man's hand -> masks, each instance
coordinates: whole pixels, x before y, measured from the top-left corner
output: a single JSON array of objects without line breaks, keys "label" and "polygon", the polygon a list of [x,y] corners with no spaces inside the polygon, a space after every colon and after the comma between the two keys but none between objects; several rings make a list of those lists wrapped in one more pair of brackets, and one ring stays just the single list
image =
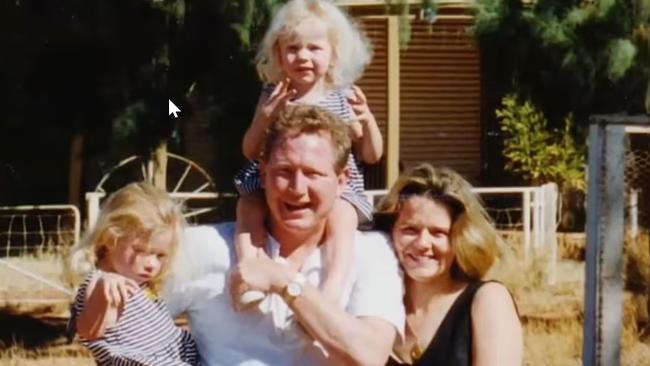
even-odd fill
[{"label": "man's hand", "polygon": [[230,278],[230,291],[235,310],[241,310],[241,305],[239,300],[244,293],[248,291],[260,291],[266,293],[274,292],[280,293],[292,277],[291,269],[286,265],[273,261],[261,248],[257,248],[257,256],[244,259],[238,263],[231,273]]}]

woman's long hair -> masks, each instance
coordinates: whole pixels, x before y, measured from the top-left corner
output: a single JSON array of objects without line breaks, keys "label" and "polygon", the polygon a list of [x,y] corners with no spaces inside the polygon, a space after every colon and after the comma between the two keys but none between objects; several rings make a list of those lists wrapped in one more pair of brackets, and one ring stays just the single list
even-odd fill
[{"label": "woman's long hair", "polygon": [[479,199],[471,190],[472,186],[461,176],[451,169],[444,167],[437,168],[425,163],[412,168],[401,175],[378,206],[375,215],[375,224],[378,229],[391,233],[404,202],[412,197],[417,196],[425,197],[446,206],[451,214],[452,224],[450,236],[450,241],[456,257],[452,272],[453,277],[474,280],[482,279],[495,262],[502,246],[502,240],[496,231]]}]

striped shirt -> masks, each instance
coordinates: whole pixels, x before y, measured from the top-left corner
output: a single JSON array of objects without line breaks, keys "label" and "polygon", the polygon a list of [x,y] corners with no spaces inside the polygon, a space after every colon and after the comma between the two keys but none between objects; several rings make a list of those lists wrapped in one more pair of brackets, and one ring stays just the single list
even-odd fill
[{"label": "striped shirt", "polygon": [[[106,330],[102,338],[91,340],[80,338],[80,342],[90,350],[98,366],[186,366],[199,365],[199,360],[196,344],[188,332],[177,327],[171,317],[163,300],[159,298],[150,299],[146,285],[141,288],[126,301],[123,311],[115,325]],[[68,331],[76,333],[76,322],[85,304],[87,288],[94,276],[98,276],[101,272],[97,271],[90,274],[80,286],[71,310],[71,315],[68,325]]]},{"label": "striped shirt", "polygon": [[[373,207],[364,195],[364,180],[362,172],[362,167],[358,162],[353,153],[351,153],[348,158],[347,167],[350,174],[346,188],[342,194],[342,198],[349,202],[356,209],[360,223],[369,223],[372,219],[372,215]],[[252,160],[241,170],[234,176],[234,185],[240,194],[245,195],[262,190],[260,179],[259,164],[256,160]],[[351,123],[353,116],[343,89],[330,90],[318,104],[320,106],[335,114],[345,123]],[[266,85],[262,90],[262,97],[270,95],[274,89],[276,85]]]}]

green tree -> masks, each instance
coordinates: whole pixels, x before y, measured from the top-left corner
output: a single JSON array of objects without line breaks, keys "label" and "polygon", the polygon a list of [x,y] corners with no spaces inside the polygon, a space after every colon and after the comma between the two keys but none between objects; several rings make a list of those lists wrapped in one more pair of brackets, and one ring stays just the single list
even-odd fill
[{"label": "green tree", "polygon": [[[38,197],[41,191],[51,193],[52,181],[62,182],[67,178],[60,170],[67,162],[65,152],[73,141],[81,141],[84,156],[105,156],[117,143],[146,156],[178,142],[178,126],[192,117],[192,112],[207,116],[214,128],[219,150],[234,169],[241,162],[239,143],[241,134],[250,120],[259,88],[255,71],[251,61],[255,44],[279,0],[117,0],[105,2],[74,0],[54,0],[50,1],[18,0],[0,4],[0,47],[5,50],[0,58],[0,84],[4,88],[3,113],[0,119],[0,151],[4,165],[8,164],[22,180],[17,193],[11,196],[14,202],[61,201],[66,195],[59,191],[52,198]],[[167,118],[167,103],[169,97],[184,111],[177,120]],[[52,157],[64,155],[54,162]]]},{"label": "green tree", "polygon": [[479,0],[476,21],[473,31],[484,58],[494,61],[495,69],[486,71],[495,75],[510,91],[540,107],[549,120],[560,124],[568,114],[572,113],[578,124],[585,126],[589,114],[623,112],[636,113],[644,111],[650,112],[650,0],[538,0],[529,5],[520,0]]},{"label": "green tree", "polygon": [[586,191],[585,165],[585,147],[576,144],[572,137],[573,118],[570,114],[564,121],[564,129],[559,131],[551,129],[544,114],[536,108],[528,101],[521,103],[512,95],[502,98],[502,108],[497,110],[496,114],[500,122],[501,130],[506,133],[504,143],[505,147],[503,154],[507,160],[505,168],[510,171],[524,178],[528,184],[538,185],[551,182],[557,183],[560,191],[565,193],[572,190]]},{"label": "green tree", "polygon": [[586,190],[586,150],[584,144],[576,144],[573,136],[574,121],[571,113],[563,120],[563,129],[555,129],[551,128],[544,114],[529,101],[521,102],[513,95],[508,95],[502,99],[502,107],[495,112],[500,123],[501,130],[505,133],[503,154],[506,160],[505,169],[523,178],[528,184],[537,185],[553,182],[557,184],[560,193],[558,205],[562,228],[570,230],[581,229],[575,225],[583,224],[580,218],[583,216],[583,201]]},{"label": "green tree", "polygon": [[[24,0],[2,3],[0,11],[0,44],[5,51],[0,59],[0,82],[6,94],[2,119],[4,156],[25,178],[19,188],[26,190],[22,199],[41,201],[35,193],[53,191],[43,186],[54,180],[64,180],[66,159],[48,160],[67,148],[75,136],[87,137],[87,152],[94,153],[108,148],[111,141],[102,137],[110,135],[112,119],[134,101],[150,95],[157,82],[150,79],[157,72],[159,63],[151,61],[165,38],[165,17],[144,1],[89,2],[70,0],[59,0],[44,2]],[[33,173],[35,165],[42,171]]]}]

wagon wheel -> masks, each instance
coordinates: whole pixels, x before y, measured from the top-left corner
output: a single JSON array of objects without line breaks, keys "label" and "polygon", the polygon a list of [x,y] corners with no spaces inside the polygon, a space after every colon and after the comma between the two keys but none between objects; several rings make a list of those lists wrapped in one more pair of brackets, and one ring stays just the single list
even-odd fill
[{"label": "wagon wheel", "polygon": [[[220,197],[215,191],[215,185],[213,179],[203,168],[193,161],[178,155],[167,152],[166,189],[177,199],[183,202],[185,207],[185,216],[189,218],[215,210],[214,200]],[[154,170],[154,164],[152,160],[139,155],[134,155],[121,161],[104,174],[93,191],[108,194],[131,182],[142,181],[153,182]],[[189,202],[193,198],[199,198],[195,201]]]}]

